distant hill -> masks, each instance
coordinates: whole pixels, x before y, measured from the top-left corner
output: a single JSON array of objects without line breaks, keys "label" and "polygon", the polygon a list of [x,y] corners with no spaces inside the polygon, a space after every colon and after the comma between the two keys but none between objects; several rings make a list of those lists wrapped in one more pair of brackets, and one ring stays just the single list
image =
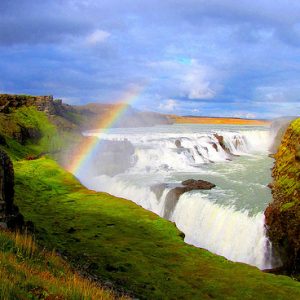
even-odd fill
[{"label": "distant hill", "polygon": [[[14,95],[12,94],[0,94],[0,113],[8,113],[12,110],[22,107],[28,107],[32,106],[36,107],[38,111],[42,111],[46,113],[53,123],[54,123],[61,129],[70,131],[75,130],[79,130],[96,129],[102,119],[113,115],[116,110],[117,104],[92,103],[76,106],[66,104],[60,99],[55,99],[51,96]],[[159,124],[171,124],[172,122],[168,116],[154,112],[143,112],[135,109],[130,106],[113,122],[112,127],[147,127]]]},{"label": "distant hill", "polygon": [[[161,124],[173,124],[172,120],[166,115],[154,112],[145,112],[137,110],[129,106],[120,117],[115,120],[113,127],[147,127],[156,125]],[[72,106],[82,118],[81,123],[85,129],[96,128],[99,121],[102,118],[107,116],[115,111],[117,104],[88,103],[90,104],[76,106]]]}]

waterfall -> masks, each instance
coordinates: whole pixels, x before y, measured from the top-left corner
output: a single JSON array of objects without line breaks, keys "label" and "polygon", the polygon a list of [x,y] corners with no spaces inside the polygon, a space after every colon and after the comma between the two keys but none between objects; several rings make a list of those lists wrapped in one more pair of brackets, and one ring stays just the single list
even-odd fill
[{"label": "waterfall", "polygon": [[176,223],[178,228],[185,233],[185,241],[196,246],[204,248],[214,253],[224,256],[233,261],[242,262],[257,266],[261,269],[267,269],[272,267],[272,254],[269,248],[270,246],[265,234],[263,213],[259,213],[254,216],[249,216],[248,212],[235,211],[234,207],[228,207],[219,205],[208,200],[203,195],[186,193],[181,196],[171,219]]},{"label": "waterfall", "polygon": [[[212,182],[217,184],[217,188],[207,192],[198,191],[185,193],[180,196],[169,217],[185,235],[185,241],[190,244],[207,249],[212,252],[224,256],[230,260],[247,263],[263,269],[275,267],[274,259],[271,246],[265,234],[263,208],[270,193],[266,187],[267,182],[260,182],[269,169],[260,169],[255,163],[259,164],[266,159],[269,145],[269,132],[264,128],[255,128],[251,130],[247,128],[201,128],[197,131],[193,126],[183,131],[182,127],[166,126],[158,129],[121,129],[102,135],[103,140],[114,141],[111,145],[125,140],[132,145],[132,150],[120,154],[120,145],[118,149],[118,155],[113,155],[109,163],[120,164],[126,160],[126,171],[116,174],[105,173],[105,158],[109,156],[102,151],[96,154],[92,165],[86,166],[87,170],[94,170],[80,175],[80,180],[90,189],[107,192],[117,196],[126,198],[151,211],[163,217],[166,201],[166,196],[172,188],[179,185],[183,179],[208,177]],[[159,197],[152,191],[151,186],[162,183],[167,184]],[[84,133],[88,135],[97,135],[96,131]],[[111,154],[117,152],[103,147]],[[261,193],[252,192],[259,188]],[[243,199],[238,196],[244,192]]]}]

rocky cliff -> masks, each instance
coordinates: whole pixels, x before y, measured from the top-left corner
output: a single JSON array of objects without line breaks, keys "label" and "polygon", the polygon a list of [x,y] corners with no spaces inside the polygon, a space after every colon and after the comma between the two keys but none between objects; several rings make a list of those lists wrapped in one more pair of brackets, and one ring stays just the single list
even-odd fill
[{"label": "rocky cliff", "polygon": [[17,207],[13,204],[14,194],[14,172],[12,163],[8,155],[4,151],[0,150],[0,228],[12,228],[21,227],[23,224],[23,217],[19,212]]},{"label": "rocky cliff", "polygon": [[272,172],[273,180],[272,186],[273,202],[267,208],[265,212],[265,217],[268,235],[275,249],[278,253],[282,261],[284,272],[298,276],[300,273],[300,117],[292,122],[286,131],[277,152],[274,156],[275,162]]},{"label": "rocky cliff", "polygon": [[72,106],[62,103],[62,100],[58,99],[54,100],[52,96],[40,96],[22,95],[4,94],[0,94],[0,113],[9,113],[13,109],[22,107],[27,106],[27,107],[34,106],[36,107],[38,111],[42,111],[50,115],[65,115],[68,110],[72,110]]}]

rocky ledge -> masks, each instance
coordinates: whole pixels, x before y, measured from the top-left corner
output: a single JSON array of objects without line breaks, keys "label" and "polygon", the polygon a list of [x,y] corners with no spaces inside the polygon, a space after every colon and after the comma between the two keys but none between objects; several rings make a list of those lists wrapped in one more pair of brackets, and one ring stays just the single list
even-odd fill
[{"label": "rocky ledge", "polygon": [[[181,181],[181,186],[178,186],[170,190],[166,196],[164,213],[163,217],[166,219],[170,219],[180,196],[184,193],[187,192],[194,190],[209,190],[215,187],[215,184],[213,184],[207,181],[201,180],[200,180],[189,179],[182,182]],[[156,195],[157,199],[160,199],[164,191],[168,186],[167,184],[163,183],[162,184],[158,184],[151,187],[151,191]]]},{"label": "rocky ledge", "polygon": [[282,269],[284,273],[293,275],[299,278],[300,270],[300,117],[292,122],[286,131],[276,154],[274,155],[275,163],[272,171],[273,181],[270,186],[272,190],[273,200],[269,205],[265,211],[265,218],[267,233],[273,245],[274,249],[280,257],[283,264]]}]

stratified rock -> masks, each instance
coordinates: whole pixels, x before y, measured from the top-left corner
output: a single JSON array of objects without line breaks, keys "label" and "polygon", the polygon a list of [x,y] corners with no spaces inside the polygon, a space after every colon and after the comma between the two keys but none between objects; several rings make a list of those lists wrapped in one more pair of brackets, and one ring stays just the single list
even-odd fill
[{"label": "stratified rock", "polygon": [[300,275],[300,163],[297,159],[297,154],[300,147],[300,118],[291,123],[284,135],[277,152],[274,156],[275,160],[275,164],[272,171],[273,181],[271,186],[272,190],[273,200],[269,205],[265,211],[265,219],[268,236],[272,243],[273,247],[278,253],[283,264],[283,270],[289,274]]},{"label": "stratified rock", "polygon": [[49,114],[53,114],[55,111],[55,109],[53,101],[53,96],[40,96],[20,95],[4,94],[0,94],[0,112],[9,113],[10,108],[18,108],[24,106],[35,106],[40,111],[44,111],[48,113]]},{"label": "stratified rock", "polygon": [[0,150],[0,217],[1,227],[4,228],[6,227],[11,228],[21,227],[23,224],[23,216],[19,212],[17,207],[13,205],[14,193],[14,175],[13,166],[11,161],[9,157],[4,151]]},{"label": "stratified rock", "polygon": [[224,137],[220,135],[216,134],[214,134],[215,138],[219,141],[218,142],[224,151],[228,152],[229,154],[230,152],[230,151],[226,146],[224,141]]},{"label": "stratified rock", "polygon": [[182,186],[176,187],[168,192],[165,203],[164,213],[163,217],[169,220],[171,216],[179,199],[179,198],[183,193],[188,192],[194,190],[209,190],[215,187],[215,185],[209,182],[202,180],[198,180],[190,179],[182,182]]}]

